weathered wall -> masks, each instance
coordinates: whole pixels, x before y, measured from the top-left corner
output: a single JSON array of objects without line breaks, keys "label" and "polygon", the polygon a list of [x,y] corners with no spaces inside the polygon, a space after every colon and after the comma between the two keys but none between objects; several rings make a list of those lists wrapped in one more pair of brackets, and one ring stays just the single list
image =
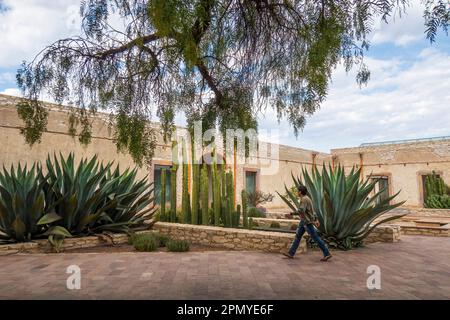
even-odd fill
[{"label": "weathered wall", "polygon": [[450,182],[450,140],[436,140],[411,143],[405,143],[341,149],[335,149],[331,151],[337,163],[344,165],[348,171],[355,164],[363,167],[363,175],[366,177],[371,174],[388,176],[390,181],[390,195],[402,190],[397,200],[406,200],[405,206],[423,206],[423,200],[422,175],[430,174],[434,171],[440,175],[448,185]]},{"label": "weathered wall", "polygon": [[[233,250],[252,250],[270,252],[284,252],[288,250],[294,238],[294,235],[285,233],[260,231],[244,229],[224,228],[218,227],[158,222],[152,228],[162,234],[168,235],[172,239],[186,240],[194,244],[206,245],[212,247],[225,248]],[[303,238],[297,253],[306,252],[306,243]]]},{"label": "weathered wall", "polygon": [[[83,146],[78,142],[78,137],[74,138],[68,134],[68,108],[49,103],[44,103],[49,112],[47,131],[43,135],[41,142],[30,148],[25,142],[24,137],[20,134],[20,130],[23,126],[22,120],[18,118],[15,104],[21,100],[15,97],[0,94],[0,135],[2,143],[0,151],[0,165],[8,166],[19,161],[30,164],[36,161],[44,161],[49,153],[61,153],[65,155],[73,151],[79,160],[83,157],[90,157],[97,153],[99,159],[106,161],[114,160],[121,168],[134,167],[134,163],[130,156],[122,153],[118,153],[113,138],[113,133],[109,129],[108,115],[100,113],[95,117],[91,118],[92,124],[92,143],[87,146]],[[245,186],[245,170],[253,170],[258,171],[257,187],[263,191],[268,192],[283,191],[285,182],[288,186],[292,186],[291,171],[297,175],[302,165],[311,168],[312,162],[322,163],[329,155],[312,151],[280,145],[274,145],[279,148],[278,154],[274,153],[258,159],[256,165],[248,163],[236,165],[236,186],[237,192],[236,201],[240,203],[240,192]],[[170,165],[172,161],[171,144],[164,143],[162,137],[158,136],[157,146],[151,166],[144,166],[138,171],[141,177],[148,175],[152,181],[154,165]],[[181,193],[182,171],[180,166],[177,177],[177,204],[181,206]],[[278,196],[266,207],[285,207]],[[269,170],[261,170],[262,166]]]},{"label": "weathered wall", "polygon": [[[292,186],[291,172],[298,175],[302,166],[310,170],[314,164],[321,165],[322,163],[341,164],[348,170],[355,165],[362,165],[364,178],[370,174],[387,175],[390,180],[391,194],[401,190],[398,200],[406,200],[406,206],[422,206],[423,201],[421,175],[430,173],[434,170],[442,176],[446,182],[450,185],[450,140],[441,141],[336,149],[329,154],[287,146],[273,144],[273,147],[278,147],[278,153],[270,151],[266,156],[257,158],[257,164],[238,164],[235,169],[236,183],[236,201],[240,203],[240,192],[245,186],[245,170],[258,172],[257,188],[265,192],[272,192],[275,196],[273,202],[263,205],[272,210],[287,208],[277,195],[276,191],[284,192],[284,185]],[[108,128],[108,116],[100,113],[93,119],[93,134],[92,143],[85,147],[79,143],[77,137],[73,138],[68,133],[68,108],[46,103],[46,107],[50,110],[48,129],[43,135],[41,143],[31,147],[26,144],[20,131],[24,123],[18,118],[15,106],[19,98],[0,94],[0,136],[2,143],[0,151],[0,165],[8,166],[19,161],[28,163],[45,160],[48,153],[75,153],[78,159],[96,154],[103,160],[108,161],[113,160],[123,168],[135,166],[131,158],[126,154],[118,153],[113,139],[113,135]],[[139,171],[140,176],[148,175],[152,181],[154,165],[161,164],[171,165],[171,146],[166,144],[159,135],[152,166],[143,166]],[[181,205],[181,175],[182,170],[178,170],[177,183],[178,190],[177,194],[178,205]]]}]

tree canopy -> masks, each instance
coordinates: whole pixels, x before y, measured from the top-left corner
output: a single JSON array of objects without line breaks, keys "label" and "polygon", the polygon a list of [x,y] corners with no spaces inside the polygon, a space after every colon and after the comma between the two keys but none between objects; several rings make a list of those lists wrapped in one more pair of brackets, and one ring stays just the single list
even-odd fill
[{"label": "tree canopy", "polygon": [[[70,114],[71,133],[78,136],[83,144],[91,140],[89,114],[101,110],[111,112],[118,150],[127,150],[138,163],[151,159],[155,145],[155,132],[147,124],[153,115],[158,117],[165,137],[169,137],[174,127],[174,118],[177,112],[184,112],[189,122],[200,119],[206,127],[231,128],[257,128],[256,114],[270,108],[275,109],[279,119],[286,118],[296,134],[304,127],[306,118],[317,110],[326,97],[333,69],[341,62],[347,71],[357,67],[356,81],[361,85],[369,80],[370,72],[364,62],[364,52],[369,49],[368,36],[376,19],[384,19],[407,10],[409,0],[133,0],[81,0],[82,35],[59,40],[43,49],[31,63],[24,62],[17,74],[18,85],[28,101],[18,105],[19,115],[25,122],[24,134],[29,145],[38,142],[46,126],[47,113],[39,101],[41,93],[48,93],[59,103],[71,102],[79,107]],[[439,28],[447,29],[450,18],[448,5],[443,0],[433,1],[427,0],[424,14],[427,37],[433,42]]]}]

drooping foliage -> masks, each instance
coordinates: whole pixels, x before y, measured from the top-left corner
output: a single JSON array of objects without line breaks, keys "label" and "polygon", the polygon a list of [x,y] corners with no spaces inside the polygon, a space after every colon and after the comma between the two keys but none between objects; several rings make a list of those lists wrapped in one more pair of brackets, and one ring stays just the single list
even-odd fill
[{"label": "drooping foliage", "polygon": [[[200,119],[209,127],[217,126],[223,130],[231,126],[244,129],[256,127],[256,114],[268,107],[275,109],[279,119],[285,117],[291,123],[295,133],[304,127],[306,117],[316,111],[326,96],[332,71],[339,63],[343,63],[346,70],[357,67],[357,82],[361,84],[369,81],[370,73],[363,61],[364,51],[370,47],[367,38],[374,23],[405,10],[409,0],[326,0],[322,1],[300,0],[85,0],[81,2],[82,35],[59,40],[45,48],[31,63],[24,63],[17,73],[17,81],[26,98],[31,99],[18,109],[25,124],[24,134],[29,144],[37,143],[46,127],[47,115],[43,106],[38,100],[42,93],[50,93],[57,102],[72,102],[79,107],[72,115],[71,134],[77,134],[82,143],[90,143],[92,129],[89,114],[98,110],[111,110],[117,148],[128,151],[139,164],[151,159],[155,145],[154,131],[145,123],[155,115],[160,118],[165,139],[172,133],[176,111],[184,111],[189,121]],[[440,27],[446,31],[449,21],[448,7],[444,0],[426,1],[425,17],[427,36],[433,42]]]}]

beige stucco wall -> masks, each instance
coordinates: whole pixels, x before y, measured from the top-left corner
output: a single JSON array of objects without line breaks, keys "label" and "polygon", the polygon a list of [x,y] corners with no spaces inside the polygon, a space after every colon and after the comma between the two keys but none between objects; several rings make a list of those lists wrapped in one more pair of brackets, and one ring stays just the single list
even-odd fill
[{"label": "beige stucco wall", "polygon": [[[284,185],[292,186],[291,172],[298,176],[303,166],[310,170],[314,164],[341,164],[349,171],[353,165],[362,165],[364,178],[369,174],[386,175],[390,180],[390,194],[402,190],[398,199],[407,201],[406,206],[423,206],[421,175],[430,173],[434,170],[442,176],[446,182],[450,185],[450,140],[439,141],[337,149],[333,149],[330,154],[282,145],[272,144],[268,149],[278,148],[278,152],[271,151],[263,157],[257,159],[257,164],[244,163],[236,165],[235,173],[236,177],[237,202],[240,203],[240,192],[245,186],[245,170],[258,171],[257,188],[265,192],[272,192],[275,196],[274,201],[264,206],[274,209],[286,207],[276,194],[276,190],[284,193]],[[46,107],[50,110],[47,132],[43,134],[42,142],[31,147],[26,144],[19,130],[24,125],[18,117],[15,105],[20,98],[0,94],[0,137],[1,141],[0,158],[0,166],[8,166],[19,161],[23,163],[32,163],[36,161],[44,161],[48,153],[75,153],[78,159],[96,154],[101,159],[107,161],[113,160],[123,168],[135,166],[130,156],[122,153],[118,153],[108,126],[108,115],[100,113],[93,119],[93,134],[92,143],[85,147],[79,143],[77,137],[73,138],[68,133],[68,108],[46,103]],[[171,147],[159,136],[152,164],[139,169],[139,176],[148,175],[152,181],[154,165],[161,164],[171,165]],[[181,205],[181,186],[182,170],[178,170],[177,181],[177,202]],[[271,167],[276,169],[266,170]]]},{"label": "beige stucco wall", "polygon": [[448,185],[450,182],[450,140],[438,140],[436,141],[429,141],[362,147],[331,150],[336,162],[345,166],[348,171],[354,164],[363,166],[363,175],[366,177],[371,174],[388,176],[390,181],[390,193],[392,194],[401,190],[398,200],[406,200],[405,206],[423,206],[422,175],[430,174],[434,171],[440,175]]},{"label": "beige stucco wall", "polygon": [[[72,151],[79,160],[83,157],[90,157],[97,154],[100,159],[106,161],[113,160],[123,168],[136,166],[129,155],[122,153],[118,153],[113,140],[113,133],[108,129],[108,114],[97,113],[96,117],[92,118],[92,143],[87,146],[80,145],[77,137],[74,138],[68,134],[68,108],[49,103],[44,103],[49,112],[47,131],[43,134],[41,142],[31,147],[26,144],[24,138],[20,133],[23,123],[18,117],[15,105],[21,99],[14,97],[0,94],[0,138],[2,142],[0,153],[0,165],[9,166],[18,162],[31,164],[36,161],[45,161],[47,154],[60,153],[66,155]],[[240,202],[240,192],[245,186],[245,170],[254,170],[258,171],[257,187],[266,192],[283,191],[285,181],[288,186],[292,186],[291,171],[298,175],[301,167],[305,166],[310,169],[313,161],[320,163],[330,155],[281,145],[273,145],[279,148],[277,153],[269,153],[263,160],[257,159],[257,164],[244,163],[236,165],[236,176],[237,202]],[[165,144],[162,137],[158,136],[157,148],[151,165],[139,168],[139,177],[147,175],[153,180],[154,165],[170,165],[172,162],[171,143]],[[177,176],[177,203],[181,206],[181,194],[182,172],[180,167]],[[266,207],[282,207],[283,203],[277,195],[272,203],[268,203]],[[261,160],[276,168],[267,174],[261,168]],[[269,150],[273,147],[269,146]]]}]

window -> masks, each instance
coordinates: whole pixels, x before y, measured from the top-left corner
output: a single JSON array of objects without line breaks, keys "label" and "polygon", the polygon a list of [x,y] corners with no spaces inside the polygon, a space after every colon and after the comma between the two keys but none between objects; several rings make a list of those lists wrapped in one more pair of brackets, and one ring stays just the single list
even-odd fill
[{"label": "window", "polygon": [[383,192],[378,196],[377,203],[381,202],[389,197],[389,177],[385,176],[377,176],[372,178],[372,180],[376,182],[374,190],[374,194],[378,194],[381,190]]},{"label": "window", "polygon": [[254,193],[256,190],[256,180],[257,172],[250,171],[246,171],[245,174],[246,183],[245,188],[247,193]]},{"label": "window", "polygon": [[155,199],[155,203],[159,205],[161,201],[161,175],[162,169],[166,169],[165,174],[166,172],[166,203],[170,201],[170,184],[171,166],[155,165],[154,170],[154,185]]}]

